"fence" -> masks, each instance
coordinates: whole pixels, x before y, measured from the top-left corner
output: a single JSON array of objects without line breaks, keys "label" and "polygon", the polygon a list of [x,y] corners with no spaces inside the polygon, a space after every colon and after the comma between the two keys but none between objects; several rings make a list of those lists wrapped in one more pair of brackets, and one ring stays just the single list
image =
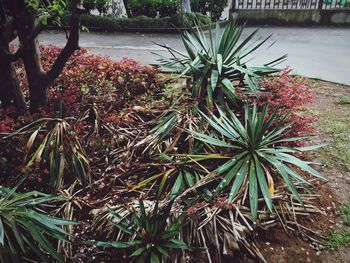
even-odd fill
[{"label": "fence", "polygon": [[281,10],[285,9],[289,10],[308,9],[308,10],[319,9],[326,10],[343,8],[345,0],[335,0],[331,1],[317,0],[234,0],[234,5],[233,9],[279,9]]}]

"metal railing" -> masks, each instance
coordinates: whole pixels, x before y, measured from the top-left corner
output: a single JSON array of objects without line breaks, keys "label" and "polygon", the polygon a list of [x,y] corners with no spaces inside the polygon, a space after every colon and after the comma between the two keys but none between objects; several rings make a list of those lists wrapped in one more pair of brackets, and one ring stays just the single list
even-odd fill
[{"label": "metal railing", "polygon": [[282,9],[280,10],[286,9],[290,10],[307,9],[313,10],[314,9],[320,9],[324,10],[344,8],[344,4],[343,0],[334,0],[330,1],[318,0],[234,0],[234,9]]}]

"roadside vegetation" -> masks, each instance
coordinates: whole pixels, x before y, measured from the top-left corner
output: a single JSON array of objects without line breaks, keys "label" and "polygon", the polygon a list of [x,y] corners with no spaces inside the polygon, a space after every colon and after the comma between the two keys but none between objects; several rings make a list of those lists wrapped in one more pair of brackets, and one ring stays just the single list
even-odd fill
[{"label": "roadside vegetation", "polygon": [[339,214],[341,221],[341,225],[339,229],[337,230],[332,230],[327,237],[327,241],[324,244],[325,247],[329,249],[336,250],[348,247],[350,244],[350,206],[348,202],[346,202],[342,204],[341,203],[340,208]]},{"label": "roadside vegetation", "polygon": [[[188,28],[194,26],[198,24],[202,26],[206,26],[210,24],[210,18],[206,16],[199,13],[192,13],[188,14],[181,14],[158,18],[154,18],[145,16],[138,16],[130,18],[122,17],[115,18],[106,16],[100,16],[88,14],[83,14],[81,17],[81,25],[89,30],[99,30],[105,32],[113,32],[135,30],[139,29],[148,30],[165,30],[177,32],[179,28]],[[63,26],[69,26],[69,15],[65,15],[62,20]]]},{"label": "roadside vegetation", "polygon": [[[270,37],[256,40],[256,30],[244,37],[244,27],[229,23],[222,29],[218,24],[205,30],[199,22],[181,34],[185,51],[158,43],[169,55],[160,57],[158,67],[142,66],[137,62],[126,58],[119,62],[93,55],[78,47],[81,15],[80,1],[73,1],[69,7],[62,1],[43,2],[15,0],[11,2],[0,0],[0,22],[2,26],[0,44],[1,75],[0,98],[0,262],[131,262],[148,263],[197,261],[220,262],[246,258],[267,263],[266,251],[262,251],[258,238],[278,230],[284,236],[295,233],[317,249],[323,245],[332,249],[340,249],[348,244],[349,204],[345,201],[338,211],[343,223],[327,239],[308,225],[337,207],[319,207],[324,201],[318,194],[324,187],[328,177],[334,179],[327,169],[333,168],[345,175],[349,170],[348,129],[349,109],[346,94],[336,94],[331,108],[324,102],[314,110],[307,110],[314,98],[315,90],[306,78],[290,75],[291,68],[281,69],[277,66],[287,57],[272,58],[259,65],[253,60]],[[70,30],[65,48],[39,46],[36,37],[50,22],[60,25],[66,8],[72,8]],[[160,1],[146,1],[155,8],[141,9],[135,0],[135,12],[153,12],[159,9]],[[162,9],[162,16],[171,10],[174,1],[161,1],[169,7]],[[106,12],[102,1],[93,1],[97,8],[101,14]],[[219,11],[226,1],[210,1]],[[317,122],[316,111],[329,118]],[[186,15],[190,22],[204,15]],[[18,36],[20,42],[18,46],[9,42]],[[159,66],[168,70],[172,74],[161,74]],[[202,9],[208,1],[196,1]],[[349,191],[339,187],[346,199]],[[315,155],[326,167],[312,160]],[[213,11],[212,19],[217,20]]]},{"label": "roadside vegetation", "polygon": [[[348,152],[349,144],[349,137],[348,126],[350,114],[350,106],[345,102],[349,95],[348,87],[337,84],[326,83],[321,81],[317,81],[312,84],[316,100],[309,106],[310,112],[317,120],[315,124],[317,128],[317,135],[314,140],[320,142],[327,143],[327,145],[319,150],[314,156],[318,160],[323,164],[322,172],[328,175],[330,180],[327,187],[320,191],[329,198],[328,204],[334,208],[333,212],[327,213],[326,219],[332,222],[326,234],[326,240],[323,245],[333,251],[339,251],[339,255],[343,254],[340,251],[346,251],[349,244],[349,199],[350,201],[349,188],[350,176]],[[329,193],[326,189],[331,189],[335,189],[333,193]],[[334,257],[331,251],[328,258]],[[349,257],[346,253],[344,257]],[[334,212],[334,216],[330,215]]]},{"label": "roadside vegetation", "polygon": [[329,145],[321,150],[320,153],[321,161],[326,165],[330,167],[339,167],[343,170],[350,172],[350,136],[349,132],[350,126],[349,122],[350,116],[350,109],[349,105],[346,99],[347,95],[336,98],[335,104],[337,104],[337,111],[326,111],[321,113],[325,115],[324,121],[319,124],[321,125],[320,130],[324,133],[329,137]]},{"label": "roadside vegetation", "polygon": [[[126,15],[122,16],[120,7],[113,3],[107,0],[88,0],[83,2],[84,12],[81,16],[81,25],[85,28],[91,30],[96,30],[109,32],[128,31],[143,30],[148,31],[177,32],[181,29],[193,27],[196,25],[203,26],[209,26],[211,21],[215,21],[219,20],[224,9],[228,4],[227,0],[214,1],[210,0],[195,0],[189,1],[191,6],[191,12],[185,12],[182,9],[182,1],[178,0],[146,0],[127,0],[123,1],[125,7]],[[70,21],[70,12],[66,12],[62,19],[61,23],[52,23],[53,28],[69,27]],[[97,10],[99,15],[95,14]]]},{"label": "roadside vegetation", "polygon": [[[180,262],[187,257],[197,257],[213,262],[244,255],[265,261],[254,240],[255,233],[281,225],[286,229],[295,230],[305,216],[319,212],[313,201],[315,195],[310,193],[316,181],[325,179],[305,156],[305,152],[313,152],[325,145],[311,145],[308,138],[315,130],[312,125],[315,120],[304,107],[312,101],[312,88],[305,78],[290,75],[290,69],[279,70],[276,65],[286,57],[274,58],[262,65],[250,65],[251,53],[258,50],[267,40],[253,41],[256,31],[242,40],[243,27],[228,24],[222,32],[219,27],[209,30],[209,40],[200,27],[184,32],[182,38],[187,52],[181,52],[160,44],[171,54],[170,58],[160,57],[159,63],[173,72],[170,77],[159,74],[157,69],[140,66],[137,62],[127,59],[117,62],[89,54],[83,48],[75,52],[49,91],[49,104],[38,109],[35,113],[21,112],[9,107],[1,110],[1,178],[3,204],[12,204],[5,209],[9,215],[0,213],[1,229],[8,231],[9,218],[21,209],[38,220],[32,223],[24,223],[23,236],[2,235],[1,246],[10,250],[13,257],[78,262],[91,260],[116,262],[122,257],[127,262],[169,262],[173,259]],[[61,51],[60,47],[41,47],[41,62],[44,69],[49,69]],[[26,97],[28,84],[21,61],[14,64]],[[36,191],[39,200],[24,201],[33,194],[27,191]],[[37,228],[40,224],[55,231],[45,230],[45,237]]]}]

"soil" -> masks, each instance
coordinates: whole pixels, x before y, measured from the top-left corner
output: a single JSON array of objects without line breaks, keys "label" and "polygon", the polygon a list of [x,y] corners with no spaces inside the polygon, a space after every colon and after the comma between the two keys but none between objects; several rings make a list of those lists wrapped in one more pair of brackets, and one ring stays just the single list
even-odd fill
[{"label": "soil", "polygon": [[[338,263],[346,263],[350,262],[350,251],[349,246],[343,247],[337,250],[326,249],[311,243],[310,240],[303,240],[298,233],[286,232],[281,228],[274,228],[260,235],[257,239],[258,246],[264,256],[268,262],[277,263],[303,263],[307,262]],[[350,171],[344,168],[341,163],[334,159],[334,163],[331,167],[323,166],[317,169],[330,180],[326,183],[320,185],[316,192],[320,196],[317,205],[324,213],[311,216],[303,220],[302,224],[310,229],[323,236],[326,237],[333,231],[346,228],[339,213],[339,208],[342,203],[350,201]],[[346,111],[346,116],[350,116],[350,105],[341,105],[337,103],[340,96],[350,96],[350,87],[337,84],[319,81],[315,90],[315,100],[309,107],[312,111],[319,112],[316,125],[317,133],[312,140],[312,144],[327,143],[331,143],[331,139],[325,130],[326,124],[329,118],[334,114],[341,114]],[[318,161],[322,157],[316,153],[308,158],[314,161]]]}]

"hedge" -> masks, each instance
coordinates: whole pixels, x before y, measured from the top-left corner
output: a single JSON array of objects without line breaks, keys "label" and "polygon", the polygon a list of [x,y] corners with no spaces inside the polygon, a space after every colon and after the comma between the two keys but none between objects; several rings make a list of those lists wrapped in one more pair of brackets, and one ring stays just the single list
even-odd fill
[{"label": "hedge", "polygon": [[[203,26],[210,24],[210,18],[204,15],[197,13],[192,13],[190,14],[180,14],[170,17],[152,18],[144,16],[141,16],[129,18],[122,17],[120,18],[116,18],[105,16],[99,16],[87,14],[83,14],[81,17],[81,25],[91,30],[100,30],[109,32],[126,31],[130,31],[139,29],[152,30],[171,30],[176,28],[187,28],[195,25],[195,22]],[[68,26],[69,16],[71,15],[67,14],[62,18],[63,25]]]}]

